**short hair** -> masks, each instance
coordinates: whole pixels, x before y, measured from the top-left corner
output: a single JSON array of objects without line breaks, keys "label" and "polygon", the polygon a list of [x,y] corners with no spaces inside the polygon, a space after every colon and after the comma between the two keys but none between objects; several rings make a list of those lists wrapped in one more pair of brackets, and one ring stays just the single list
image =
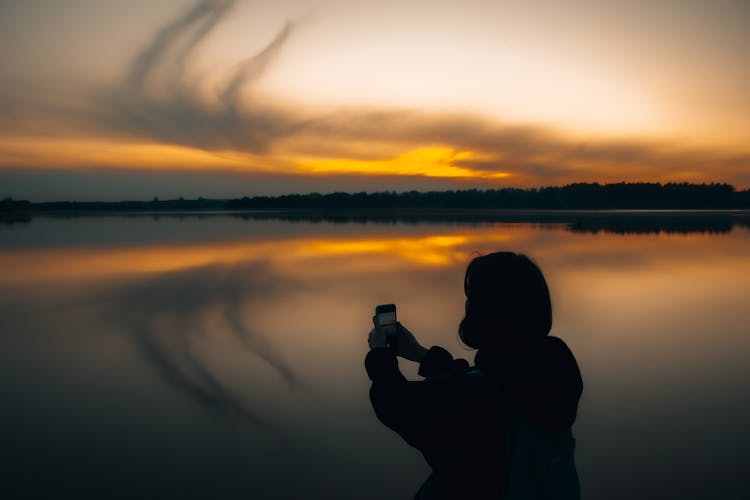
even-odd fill
[{"label": "short hair", "polygon": [[464,280],[464,288],[467,299],[466,306],[466,314],[459,327],[459,335],[463,343],[470,347],[477,349],[499,347],[506,343],[530,340],[548,335],[552,325],[552,315],[550,295],[546,281],[539,267],[526,255],[509,252],[496,252],[475,258],[468,265]]}]

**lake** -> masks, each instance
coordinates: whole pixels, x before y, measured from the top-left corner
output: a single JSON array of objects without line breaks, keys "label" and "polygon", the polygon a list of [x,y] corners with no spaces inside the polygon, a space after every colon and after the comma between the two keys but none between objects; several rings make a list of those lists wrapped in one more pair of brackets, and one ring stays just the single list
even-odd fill
[{"label": "lake", "polygon": [[[750,362],[750,217],[746,212],[686,213],[603,213],[417,214],[406,217],[281,216],[274,214],[132,214],[85,216],[44,216],[0,224],[0,489],[2,498],[169,498],[410,499],[429,471],[420,454],[379,423],[371,409],[363,363],[374,305],[396,302],[400,319],[426,345],[438,344],[471,361],[474,354],[459,344],[456,329],[464,311],[463,274],[471,257],[501,249],[526,253],[540,265],[551,288],[554,316],[552,333],[565,341],[577,357],[585,384],[574,433],[584,498],[630,499],[635,498],[750,498],[746,473],[750,443]],[[417,378],[415,365],[400,363],[407,376]]]}]

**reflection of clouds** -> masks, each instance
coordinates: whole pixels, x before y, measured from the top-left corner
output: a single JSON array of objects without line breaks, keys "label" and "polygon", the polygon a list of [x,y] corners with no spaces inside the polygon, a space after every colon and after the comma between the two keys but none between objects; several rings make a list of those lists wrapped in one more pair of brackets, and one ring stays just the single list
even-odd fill
[{"label": "reflection of clouds", "polygon": [[[382,254],[386,253],[395,255],[403,259],[421,264],[436,265],[446,265],[457,261],[466,259],[466,255],[458,249],[464,246],[472,240],[471,236],[464,234],[456,234],[452,235],[438,235],[419,238],[399,238],[339,241],[312,241],[308,247],[311,251],[326,255]],[[498,241],[504,240],[501,236],[497,236]]]},{"label": "reflection of clouds", "polygon": [[208,365],[194,351],[194,338],[205,335],[211,310],[220,310],[230,333],[240,340],[247,349],[264,361],[292,388],[296,383],[295,375],[265,337],[248,328],[242,314],[244,305],[255,297],[274,293],[278,288],[279,282],[262,263],[249,266],[210,266],[163,274],[112,291],[101,299],[101,314],[111,323],[129,333],[144,358],[153,364],[164,381],[177,388],[203,406],[238,416],[263,429],[270,430],[273,425],[254,412],[217,377]]},{"label": "reflection of clouds", "polygon": [[[332,449],[326,441],[331,431],[349,436],[352,443],[368,442],[376,450],[385,441],[372,432],[373,418],[366,406],[366,382],[361,363],[370,308],[381,297],[394,298],[410,327],[424,342],[445,345],[458,355],[472,355],[459,349],[454,329],[463,312],[462,279],[466,261],[448,261],[443,265],[423,265],[408,259],[398,247],[399,240],[416,253],[430,248],[447,256],[506,249],[526,252],[540,263],[555,296],[557,331],[573,349],[589,382],[578,426],[582,471],[596,471],[602,456],[622,457],[622,468],[637,476],[673,463],[684,469],[685,457],[694,457],[689,466],[721,481],[725,463],[744,464],[742,440],[748,410],[746,384],[748,289],[750,231],[741,227],[721,236],[697,233],[635,235],[572,233],[563,225],[502,224],[380,227],[353,225],[338,235],[322,234],[332,228],[322,224],[301,235],[262,234],[261,223],[250,221],[207,245],[203,227],[194,234],[203,240],[116,249],[105,245],[107,231],[96,232],[102,247],[89,246],[87,253],[47,250],[12,262],[26,270],[97,264],[97,273],[64,275],[63,285],[40,281],[16,286],[5,279],[12,270],[0,261],[0,313],[4,355],[39,356],[39,363],[20,366],[18,378],[6,377],[6,385],[34,389],[34,378],[44,376],[46,341],[68,324],[58,342],[74,352],[98,345],[75,336],[79,330],[88,337],[97,330],[123,332],[147,365],[134,367],[167,384],[169,389],[209,412],[239,420],[263,432],[273,432],[275,423],[259,405],[264,403],[241,395],[203,352],[217,318],[231,338],[248,344],[251,364],[276,366],[265,378],[242,382],[267,388],[277,382],[323,389],[317,394],[294,394],[282,415],[300,439],[291,445],[268,439],[269,447],[252,447],[258,462],[280,470],[310,471],[305,451],[326,449],[321,468],[329,469],[334,460],[349,464],[355,445]],[[271,338],[254,329],[259,297],[273,329],[281,335]],[[696,458],[687,450],[695,443],[680,436],[698,436],[707,452]],[[240,474],[253,480],[267,469],[252,466]],[[178,221],[169,219],[154,238],[163,238]],[[590,486],[604,492],[611,483],[603,479]],[[644,444],[657,460],[643,463]],[[19,397],[30,401],[44,397],[30,392]],[[662,475],[666,485],[675,476],[668,469]],[[409,460],[397,456],[394,463],[408,467]],[[69,374],[75,391],[82,381]],[[138,390],[149,385],[134,377]],[[649,440],[638,440],[646,428]],[[51,415],[57,413],[46,400]],[[220,468],[226,463],[209,461]]]},{"label": "reflection of clouds", "polygon": [[[286,297],[290,288],[290,280],[271,270],[265,261],[257,258],[241,264],[213,264],[166,272],[120,275],[115,272],[102,279],[91,280],[88,276],[68,279],[64,282],[7,283],[0,274],[0,316],[3,333],[8,332],[11,340],[20,332],[29,332],[28,339],[37,334],[45,345],[49,336],[59,332],[61,324],[70,325],[76,330],[66,331],[66,341],[76,350],[89,345],[89,334],[99,331],[112,331],[128,336],[140,358],[148,363],[163,382],[207,410],[246,422],[261,432],[275,432],[276,425],[255,402],[249,399],[236,383],[230,384],[215,364],[206,360],[215,350],[212,344],[223,338],[251,354],[241,358],[243,364],[258,368],[267,375],[261,380],[248,380],[245,376],[238,384],[243,387],[263,388],[277,380],[284,387],[296,390],[300,379],[270,338],[252,326],[254,322],[249,312],[260,302]],[[58,268],[70,265],[63,252],[57,259]]]},{"label": "reflection of clouds", "polygon": [[[696,217],[675,217],[666,221],[648,216],[640,220],[614,215],[586,216],[553,214],[548,221],[536,224],[494,223],[458,226],[444,225],[419,231],[411,227],[388,227],[375,231],[363,225],[352,225],[346,234],[319,236],[312,234],[260,239],[228,239],[215,242],[142,245],[111,248],[82,247],[45,250],[16,250],[0,252],[1,285],[100,278],[121,275],[157,274],[177,276],[207,267],[240,266],[253,260],[265,261],[272,257],[274,263],[289,268],[293,266],[302,274],[315,274],[324,264],[334,262],[341,269],[350,270],[412,265],[439,267],[467,263],[474,253],[519,248],[534,253],[548,253],[548,242],[555,244],[554,253],[577,259],[597,255],[607,259],[626,254],[637,262],[681,259],[704,258],[709,244],[691,245],[707,235],[725,239],[723,251],[745,253],[743,235],[747,234],[747,219],[732,220],[731,215]],[[233,327],[241,332],[243,328],[236,315],[228,315]],[[646,255],[641,245],[654,242],[652,250]],[[226,296],[225,306],[230,309],[238,307]],[[228,290],[231,282],[221,284]],[[730,224],[731,232],[722,224]],[[729,238],[736,233],[741,238]],[[206,277],[207,282],[217,277]]]},{"label": "reflection of clouds", "polygon": [[[453,230],[433,235],[419,237],[384,235],[359,238],[347,236],[326,238],[305,237],[258,241],[238,241],[191,245],[161,245],[145,247],[125,248],[21,251],[0,253],[0,268],[8,269],[0,282],[21,283],[43,280],[92,278],[133,273],[167,273],[218,265],[233,266],[255,259],[264,260],[271,254],[277,262],[299,265],[309,261],[347,256],[368,255],[390,257],[395,255],[408,262],[426,265],[446,265],[467,258],[462,248],[480,241],[502,242],[508,239],[507,233],[469,233]],[[66,266],[60,266],[59,261],[66,261]]]},{"label": "reflection of clouds", "polygon": [[429,210],[398,213],[378,213],[354,215],[340,212],[336,213],[310,214],[290,212],[252,213],[240,215],[245,219],[294,221],[299,222],[325,222],[343,224],[392,224],[398,222],[409,223],[417,225],[444,224],[448,222],[459,222],[463,224],[512,223],[565,224],[570,231],[577,232],[630,234],[659,233],[727,233],[735,227],[750,228],[750,215],[745,211],[647,211],[643,210],[623,211],[506,210],[464,210],[458,209],[447,214]]},{"label": "reflection of clouds", "polygon": [[164,381],[187,395],[194,401],[202,406],[227,412],[242,417],[261,429],[271,430],[270,424],[249,410],[245,409],[239,398],[233,396],[223,384],[198,359],[192,352],[185,336],[188,332],[182,331],[178,334],[183,336],[179,350],[169,341],[162,340],[157,329],[147,325],[132,324],[129,330],[142,356],[154,365]]}]

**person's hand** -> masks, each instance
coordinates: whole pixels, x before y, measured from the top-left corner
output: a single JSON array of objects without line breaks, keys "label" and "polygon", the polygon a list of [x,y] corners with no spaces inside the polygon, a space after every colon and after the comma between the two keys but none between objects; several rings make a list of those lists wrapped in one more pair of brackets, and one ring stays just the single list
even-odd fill
[{"label": "person's hand", "polygon": [[368,333],[368,343],[371,350],[378,347],[388,347],[387,342],[386,335],[376,326]]},{"label": "person's hand", "polygon": [[417,362],[421,362],[428,350],[421,345],[410,331],[399,322],[397,323],[396,344],[396,354],[408,360]]},{"label": "person's hand", "polygon": [[[399,322],[397,324],[397,330],[395,338],[395,354],[411,361],[421,362],[428,349],[421,346],[413,334]],[[373,320],[374,328],[369,332],[368,339],[368,343],[371,349],[378,347],[388,347],[388,340],[384,332],[381,330],[377,321],[377,316],[373,316]]]}]

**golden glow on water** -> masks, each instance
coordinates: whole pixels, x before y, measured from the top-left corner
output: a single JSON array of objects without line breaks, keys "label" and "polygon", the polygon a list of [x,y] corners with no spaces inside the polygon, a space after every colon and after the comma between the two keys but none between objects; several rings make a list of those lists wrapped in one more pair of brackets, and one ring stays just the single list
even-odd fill
[{"label": "golden glow on water", "polygon": [[[750,310],[748,287],[750,231],[739,227],[726,234],[676,233],[617,234],[572,232],[563,225],[512,223],[409,225],[348,225],[343,233],[340,226],[322,224],[303,234],[281,221],[277,226],[243,221],[231,238],[198,242],[135,244],[127,247],[97,246],[0,251],[0,287],[8,301],[18,295],[25,302],[45,299],[55,303],[70,295],[84,305],[100,300],[96,295],[110,293],[117,299],[120,286],[144,295],[145,308],[155,299],[166,315],[174,313],[175,302],[193,308],[193,296],[219,311],[240,299],[240,311],[254,329],[284,345],[286,356],[311,379],[329,379],[322,359],[308,356],[322,345],[338,346],[337,356],[347,359],[364,346],[355,333],[366,329],[374,303],[399,303],[400,318],[419,332],[426,343],[443,345],[462,355],[454,333],[463,313],[462,275],[473,256],[500,250],[526,253],[539,264],[548,280],[555,310],[554,333],[564,338],[584,361],[583,370],[609,372],[622,360],[637,360],[644,355],[639,342],[657,344],[650,356],[660,358],[651,365],[680,371],[678,364],[716,348],[707,332],[717,330],[730,342],[740,338]],[[226,330],[226,320],[208,315],[205,320],[217,333]],[[175,218],[158,221],[164,228],[180,223]],[[277,228],[263,237],[254,230],[258,228]],[[679,357],[667,346],[682,342]],[[330,327],[331,313],[336,315],[336,327]]]},{"label": "golden glow on water", "polygon": [[0,252],[1,283],[15,283],[102,277],[126,274],[168,272],[211,265],[231,265],[260,259],[269,260],[276,264],[334,258],[384,257],[392,260],[424,265],[446,265],[468,259],[467,247],[473,244],[501,243],[511,239],[510,234],[503,232],[481,232],[477,234],[456,230],[455,234],[447,233],[418,237],[388,236],[361,238],[307,238],[268,240],[258,242],[238,241],[186,246],[157,245],[146,247],[102,249],[85,248],[70,250],[39,250],[19,252]]},{"label": "golden glow on water", "polygon": [[[520,224],[484,224],[479,226],[443,227],[434,234],[410,234],[408,228],[396,228],[378,234],[295,237],[278,237],[261,240],[238,239],[216,243],[162,244],[143,246],[14,251],[0,251],[0,284],[51,281],[145,273],[161,273],[213,265],[233,265],[262,260],[281,267],[302,262],[306,273],[315,273],[313,262],[331,263],[342,268],[365,271],[369,268],[389,268],[413,265],[426,266],[464,265],[473,255],[504,249],[526,252],[543,263],[554,263],[566,258],[572,265],[584,268],[602,265],[628,266],[638,256],[640,268],[653,272],[653,266],[669,269],[680,265],[682,258],[698,252],[708,258],[714,245],[726,245],[723,249],[742,253],[743,239],[725,239],[697,234],[636,234],[625,236],[610,233],[588,234],[574,234],[566,231],[563,226],[551,226],[542,231],[532,225]],[[653,248],[645,261],[642,255],[646,248]],[[588,272],[579,278],[583,281],[594,274]],[[615,281],[606,280],[615,290],[618,286]],[[545,243],[548,238],[554,238],[554,244]]]},{"label": "golden glow on water", "polygon": [[[348,442],[375,444],[391,439],[394,447],[382,456],[403,470],[414,453],[372,415],[367,397],[368,383],[362,364],[375,304],[398,303],[399,318],[425,346],[438,345],[471,362],[473,352],[460,345],[456,330],[464,312],[463,274],[472,256],[500,250],[524,252],[540,264],[551,290],[554,314],[552,334],[562,338],[574,352],[583,373],[585,387],[575,431],[582,444],[576,458],[589,478],[605,452],[618,454],[633,441],[634,465],[643,457],[644,446],[662,456],[666,447],[660,440],[638,440],[648,428],[655,435],[671,435],[674,422],[692,418],[706,443],[715,443],[714,456],[724,457],[726,432],[742,436],[747,423],[746,389],[750,293],[748,289],[750,230],[737,226],[725,233],[578,233],[561,224],[492,223],[338,224],[216,218],[115,218],[44,219],[10,226],[16,248],[0,250],[0,299],[2,352],[9,353],[4,380],[13,385],[46,377],[83,409],[96,400],[94,421],[101,422],[100,405],[118,377],[127,390],[115,391],[119,399],[135,395],[128,408],[144,405],[143,394],[154,394],[143,420],[151,426],[155,408],[182,422],[193,408],[176,404],[175,395],[204,410],[232,413],[239,407],[277,424],[291,435],[320,436],[349,432]],[[205,398],[194,398],[195,388],[223,403],[206,406]],[[46,392],[28,391],[17,410]],[[415,364],[400,363],[407,377],[417,379]],[[676,461],[684,455],[684,445],[671,447]],[[54,414],[56,406],[47,401],[38,407]],[[24,241],[61,247],[23,247]],[[82,246],[77,236],[100,246]],[[340,454],[350,461],[351,447]],[[424,478],[421,468],[412,477]],[[258,446],[247,446],[255,456]]]},{"label": "golden glow on water", "polygon": [[[315,241],[306,246],[316,255],[321,256],[326,255],[389,254],[404,260],[424,264],[443,265],[458,261],[463,260],[468,256],[458,248],[472,241],[470,235],[439,235],[420,238],[405,238],[350,241]],[[501,235],[494,237],[499,241],[505,238]]]}]

